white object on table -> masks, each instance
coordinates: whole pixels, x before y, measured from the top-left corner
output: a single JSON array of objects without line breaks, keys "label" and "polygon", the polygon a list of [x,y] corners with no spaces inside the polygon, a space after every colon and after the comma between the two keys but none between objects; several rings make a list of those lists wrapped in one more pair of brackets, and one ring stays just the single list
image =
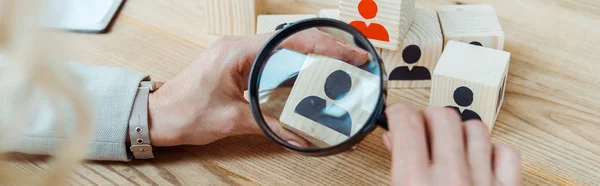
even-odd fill
[{"label": "white object on table", "polygon": [[124,0],[52,0],[47,2],[40,13],[40,21],[42,26],[46,27],[71,30],[75,31],[94,32],[101,32],[105,30],[118,10],[123,1]]}]

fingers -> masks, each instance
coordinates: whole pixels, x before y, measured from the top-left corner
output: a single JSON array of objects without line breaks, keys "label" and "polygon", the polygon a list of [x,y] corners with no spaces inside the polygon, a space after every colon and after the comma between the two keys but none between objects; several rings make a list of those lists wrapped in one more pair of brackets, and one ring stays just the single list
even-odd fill
[{"label": "fingers", "polygon": [[298,33],[285,40],[280,47],[290,49],[302,53],[310,53],[317,54],[341,60],[356,66],[359,66],[365,63],[368,59],[368,52],[362,49],[352,45],[343,43],[344,42],[339,41],[330,35],[322,32],[317,29],[308,29],[310,30],[305,30]]},{"label": "fingers", "polygon": [[[315,28],[301,31],[284,40],[278,47],[293,50],[300,53],[309,54],[309,53],[321,55],[337,59],[346,62],[355,66],[359,66],[365,64],[369,59],[368,52],[360,48],[353,45],[344,43],[329,34],[322,32]],[[249,77],[251,68],[254,61],[260,51],[269,39],[272,37],[273,33],[264,34],[253,36],[243,39],[238,37],[225,39],[225,42],[235,42],[229,45],[244,49],[234,51],[241,51],[241,53],[229,52],[233,54],[239,55],[234,65],[241,76],[240,81],[240,86],[243,90],[247,89],[247,81]]]},{"label": "fingers", "polygon": [[424,120],[422,114],[413,108],[405,105],[392,105],[386,109],[386,114],[388,117],[391,141],[392,159],[393,163],[392,167],[392,183],[396,184],[405,183],[417,183],[424,178],[429,164],[428,148],[426,136],[426,132]]},{"label": "fingers", "polygon": [[494,144],[493,149],[493,155],[494,173],[497,181],[497,185],[510,186],[517,185],[521,185],[521,171],[520,169],[521,159],[518,151],[505,145],[499,144]]},{"label": "fingers", "polygon": [[435,108],[425,111],[425,116],[428,122],[428,132],[431,144],[432,159],[436,167],[436,171],[449,170],[455,170],[444,174],[448,174],[451,179],[468,180],[468,172],[464,143],[463,131],[462,127],[463,123],[456,112],[447,108]]},{"label": "fingers", "polygon": [[[397,185],[425,185],[430,184],[439,185],[520,185],[521,180],[520,169],[520,157],[517,151],[500,144],[492,145],[489,130],[480,120],[462,121],[456,112],[450,109],[442,108],[429,109],[421,113],[407,106],[401,105],[392,105],[386,111],[389,121],[389,133],[382,135],[383,142],[392,153],[392,184]],[[433,162],[428,162],[430,155]],[[429,149],[432,155],[427,154]]]},{"label": "fingers", "polygon": [[[317,29],[309,29],[297,33],[284,40],[280,45],[279,48],[285,48],[306,54],[311,53],[322,55],[341,60],[357,66],[363,65],[364,63],[368,61],[368,52],[360,48],[350,44],[343,43],[336,38],[326,33],[322,32]],[[269,34],[264,34],[253,36],[247,42],[241,43],[247,48],[245,57],[249,59],[244,60],[250,66],[268,39],[272,37],[273,33],[267,33]]]},{"label": "fingers", "polygon": [[492,172],[492,148],[491,141],[488,128],[479,120],[471,120],[466,122],[465,123],[465,131],[466,135],[467,155],[469,162],[470,169],[472,176],[471,175],[473,185],[492,185],[493,181]]}]

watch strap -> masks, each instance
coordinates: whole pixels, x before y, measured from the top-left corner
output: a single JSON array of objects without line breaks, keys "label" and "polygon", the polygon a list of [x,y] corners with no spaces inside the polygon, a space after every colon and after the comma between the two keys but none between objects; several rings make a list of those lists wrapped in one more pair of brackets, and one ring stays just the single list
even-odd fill
[{"label": "watch strap", "polygon": [[148,81],[144,81],[140,83],[140,85],[133,106],[129,122],[129,127],[130,149],[133,154],[135,159],[149,159],[154,158],[153,152],[153,148],[151,144],[149,133],[148,106],[148,100],[150,92],[154,91],[155,87],[153,82]]}]

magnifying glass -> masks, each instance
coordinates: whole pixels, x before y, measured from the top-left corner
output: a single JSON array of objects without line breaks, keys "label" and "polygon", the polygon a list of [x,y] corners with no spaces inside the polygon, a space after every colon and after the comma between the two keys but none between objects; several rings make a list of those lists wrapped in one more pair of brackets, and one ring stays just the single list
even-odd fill
[{"label": "magnifying glass", "polygon": [[[264,46],[256,58],[249,79],[249,101],[255,119],[267,136],[289,150],[310,156],[326,156],[345,151],[353,147],[379,125],[387,130],[387,121],[384,114],[387,89],[386,77],[382,62],[375,49],[365,36],[352,26],[337,20],[321,18],[316,18],[293,23],[278,31]],[[304,140],[305,144],[288,142],[278,135],[280,130],[286,130]]]}]

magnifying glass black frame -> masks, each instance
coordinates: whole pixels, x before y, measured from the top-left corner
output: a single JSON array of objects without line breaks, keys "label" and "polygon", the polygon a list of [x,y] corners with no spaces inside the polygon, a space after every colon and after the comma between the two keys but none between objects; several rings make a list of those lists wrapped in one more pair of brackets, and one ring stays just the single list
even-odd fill
[{"label": "magnifying glass black frame", "polygon": [[[258,54],[255,60],[250,74],[248,90],[249,94],[249,102],[255,119],[260,127],[267,136],[281,145],[288,149],[307,156],[326,156],[336,154],[350,149],[364,139],[378,125],[387,130],[387,120],[384,113],[385,107],[385,99],[387,96],[387,76],[384,69],[383,63],[376,50],[365,36],[355,28],[350,25],[338,20],[323,18],[308,19],[294,23],[279,31],[271,37]],[[260,108],[259,95],[259,81],[261,78],[261,73],[272,53],[284,40],[296,33],[304,30],[319,27],[328,27],[338,29],[353,35],[357,44],[362,44],[363,49],[367,50],[373,57],[371,62],[377,62],[380,68],[381,90],[374,112],[369,118],[363,128],[347,140],[339,144],[330,147],[320,148],[305,148],[297,147],[286,142],[279,138],[270,128],[263,116]]]}]

